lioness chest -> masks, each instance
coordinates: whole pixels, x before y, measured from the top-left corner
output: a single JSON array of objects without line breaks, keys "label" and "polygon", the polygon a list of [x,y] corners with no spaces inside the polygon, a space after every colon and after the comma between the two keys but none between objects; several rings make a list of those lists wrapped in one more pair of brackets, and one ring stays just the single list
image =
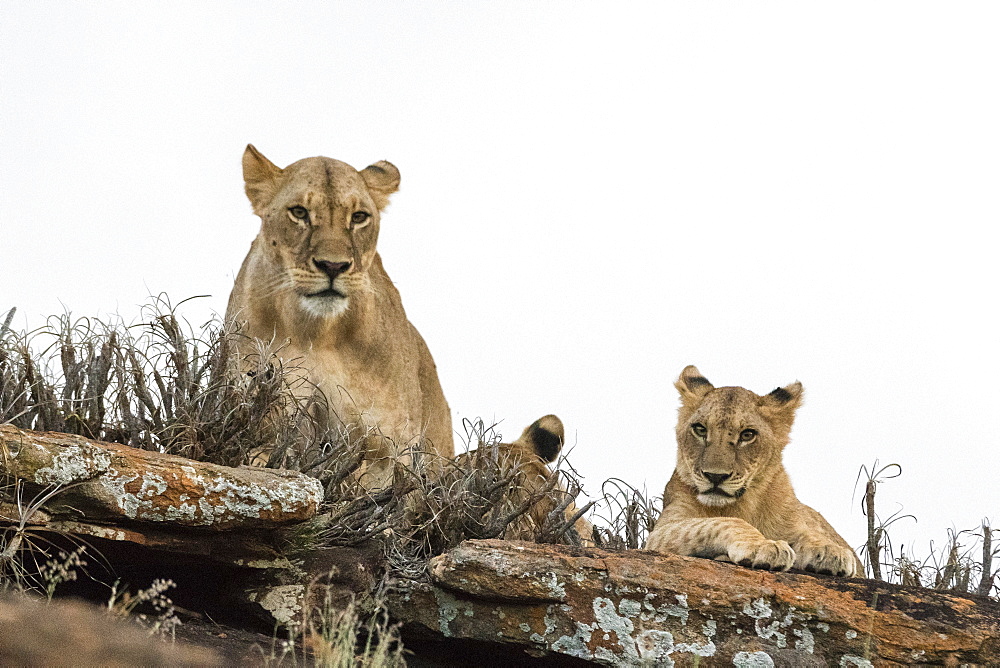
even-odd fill
[{"label": "lioness chest", "polygon": [[425,420],[419,388],[418,365],[416,360],[399,353],[388,357],[346,349],[334,351],[309,349],[289,351],[298,359],[308,383],[301,385],[298,393],[308,396],[316,387],[323,393],[331,410],[341,423],[354,427],[376,427],[399,442],[397,446],[410,443],[421,435],[421,426]]}]

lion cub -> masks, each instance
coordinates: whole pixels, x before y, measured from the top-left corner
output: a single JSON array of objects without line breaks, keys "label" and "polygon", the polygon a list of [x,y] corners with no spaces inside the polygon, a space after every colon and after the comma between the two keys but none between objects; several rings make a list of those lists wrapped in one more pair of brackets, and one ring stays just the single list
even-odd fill
[{"label": "lion cub", "polygon": [[383,160],[358,171],[344,162],[324,157],[306,158],[280,169],[249,144],[243,156],[245,191],[262,225],[246,256],[229,299],[226,319],[244,323],[247,336],[281,344],[280,356],[305,374],[302,392],[323,391],[330,405],[330,425],[366,434],[367,451],[362,484],[371,489],[390,484],[395,460],[409,460],[408,447],[421,439],[438,456],[451,457],[454,453],[450,411],[442,391],[434,362],[424,340],[406,316],[399,293],[386,272],[376,247],[380,229],[381,215],[400,182],[399,170]]},{"label": "lion cub", "polygon": [[664,491],[664,509],[648,539],[645,549],[709,558],[724,557],[735,563],[756,568],[786,571],[789,567],[842,576],[860,575],[864,570],[853,550],[820,514],[797,500],[781,459],[803,391],[798,382],[760,396],[741,387],[715,387],[693,366],[687,366],[675,384],[682,400],[676,432],[678,448],[676,468]]},{"label": "lion cub", "polygon": [[[541,489],[556,474],[546,465],[556,460],[564,444],[564,425],[556,415],[546,415],[525,428],[519,438],[510,444],[500,444],[508,461],[519,467],[520,475],[514,498],[518,502]],[[560,483],[555,488],[534,505],[529,512],[535,527],[543,526],[547,517],[567,493]],[[583,546],[593,546],[593,525],[581,516],[573,526]],[[571,501],[564,511],[565,518],[570,519],[579,511]],[[515,530],[504,537],[510,540],[522,539],[530,540],[529,536],[520,534]]]},{"label": "lion cub", "polygon": [[[549,514],[566,499],[567,493],[563,486],[557,483],[547,491],[543,491],[557,474],[546,465],[556,460],[564,444],[564,425],[556,415],[547,415],[540,418],[524,429],[520,437],[510,443],[500,443],[496,445],[495,460],[501,476],[516,470],[512,485],[506,493],[506,499],[512,508],[524,506],[533,497],[541,496],[530,508],[527,513],[510,524],[502,536],[507,540],[534,540],[538,528],[544,525]],[[478,449],[458,455],[454,460],[457,466],[452,473],[460,477],[466,475],[466,470],[483,465],[476,461],[483,456],[492,457],[487,444]],[[573,527],[583,546],[593,546],[593,525],[581,516],[574,522]],[[579,510],[571,500],[563,511],[566,520],[572,519]]]}]

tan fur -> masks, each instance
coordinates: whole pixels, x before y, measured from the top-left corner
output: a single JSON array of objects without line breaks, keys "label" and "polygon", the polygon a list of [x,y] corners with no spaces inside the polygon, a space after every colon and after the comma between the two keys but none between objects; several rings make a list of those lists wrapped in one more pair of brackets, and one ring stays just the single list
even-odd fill
[{"label": "tan fur", "polygon": [[[514,486],[508,494],[508,501],[515,507],[521,505],[530,495],[538,493],[556,474],[546,465],[556,459],[564,443],[564,425],[556,415],[546,415],[525,428],[520,437],[511,443],[499,443],[498,459],[505,471],[517,467],[518,473]],[[561,484],[557,485],[531,508],[525,521],[512,523],[504,535],[507,540],[534,540],[535,529],[543,525],[547,517],[566,496],[565,488]],[[583,546],[593,546],[593,525],[581,516],[573,524]],[[571,501],[564,511],[565,517],[570,520],[579,510]],[[455,458],[461,468],[465,454]]]},{"label": "tan fur", "polygon": [[[431,452],[450,458],[454,453],[450,411],[439,384],[436,367],[425,342],[407,318],[398,293],[384,269],[376,248],[381,214],[400,181],[399,171],[385,160],[358,171],[345,163],[325,157],[305,158],[281,170],[249,144],[243,156],[245,191],[262,225],[236,279],[227,307],[227,318],[244,322],[247,335],[282,345],[280,357],[305,370],[308,380],[325,393],[335,414],[329,420],[364,433],[376,428],[385,438],[371,436],[363,482],[369,488],[383,486],[391,479],[393,460],[406,459],[405,448],[425,438]],[[332,268],[346,269],[335,275]]]},{"label": "tan fur", "polygon": [[677,427],[677,466],[664,492],[664,509],[648,539],[646,549],[712,558],[721,557],[742,565],[783,571],[791,567],[824,573],[851,576],[863,574],[862,565],[849,545],[818,512],[798,501],[782,462],[782,451],[787,444],[796,409],[801,404],[802,386],[797,382],[762,396],[740,387],[714,388],[693,365],[686,367],[675,384],[682,400]]}]

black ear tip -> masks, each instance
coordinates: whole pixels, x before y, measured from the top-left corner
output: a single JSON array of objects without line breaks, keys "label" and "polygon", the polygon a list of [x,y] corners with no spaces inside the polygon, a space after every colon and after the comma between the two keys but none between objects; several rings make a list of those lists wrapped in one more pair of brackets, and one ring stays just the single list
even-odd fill
[{"label": "black ear tip", "polygon": [[541,419],[534,422],[528,429],[528,437],[537,455],[545,462],[552,462],[557,458],[562,446],[562,437],[542,425]]},{"label": "black ear tip", "polygon": [[768,394],[778,402],[782,404],[787,403],[792,400],[793,396],[789,391],[781,387],[777,387]]},{"label": "black ear tip", "polygon": [[682,371],[675,386],[678,390],[699,393],[711,390],[713,386],[709,380],[705,377],[695,365],[687,365]]}]

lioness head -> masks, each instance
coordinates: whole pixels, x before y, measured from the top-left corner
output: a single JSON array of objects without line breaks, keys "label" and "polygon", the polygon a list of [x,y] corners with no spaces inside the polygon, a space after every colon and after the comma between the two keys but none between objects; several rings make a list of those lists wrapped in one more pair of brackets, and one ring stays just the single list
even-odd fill
[{"label": "lioness head", "polygon": [[687,366],[675,384],[682,400],[676,432],[678,448],[677,471],[683,481],[695,490],[699,502],[707,506],[725,506],[735,502],[779,468],[782,450],[787,444],[796,409],[801,404],[802,385],[796,382],[762,396],[740,387],[715,387],[693,366]]},{"label": "lioness head", "polygon": [[368,286],[367,272],[375,258],[381,211],[387,206],[390,195],[398,189],[400,178],[397,168],[387,161],[380,161],[360,171],[343,162],[325,157],[305,158],[281,170],[252,146],[248,145],[243,157],[245,190],[255,213],[261,218],[262,226],[257,242],[267,267],[267,284],[263,292],[268,296],[285,295],[305,312],[319,318],[342,314],[348,307],[352,293]]}]

